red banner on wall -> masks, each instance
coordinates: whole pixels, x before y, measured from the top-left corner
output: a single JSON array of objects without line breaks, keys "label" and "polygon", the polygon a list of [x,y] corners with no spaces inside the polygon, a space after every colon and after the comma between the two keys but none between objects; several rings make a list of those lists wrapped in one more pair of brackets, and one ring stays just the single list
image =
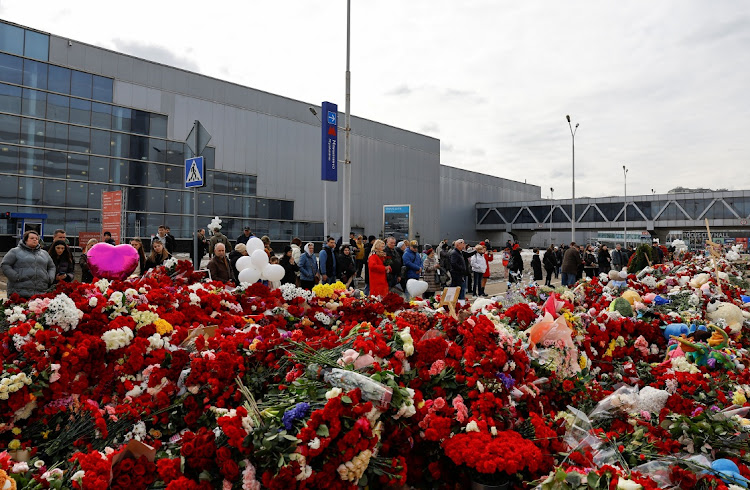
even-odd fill
[{"label": "red banner on wall", "polygon": [[111,234],[113,239],[117,244],[121,243],[122,231],[122,191],[102,191],[102,234],[108,230]]}]

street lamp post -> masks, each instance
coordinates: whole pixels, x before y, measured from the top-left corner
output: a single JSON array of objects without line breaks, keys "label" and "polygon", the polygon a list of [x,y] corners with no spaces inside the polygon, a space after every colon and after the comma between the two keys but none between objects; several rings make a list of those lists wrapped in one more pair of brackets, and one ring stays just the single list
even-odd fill
[{"label": "street lamp post", "polygon": [[566,115],[567,122],[568,122],[572,138],[572,216],[571,237],[571,241],[574,242],[575,240],[575,224],[576,220],[575,197],[575,134],[579,125],[577,122],[574,129],[571,123],[571,119],[569,115]]},{"label": "street lamp post", "polygon": [[347,17],[346,40],[346,81],[345,94],[345,129],[344,152],[345,156],[343,173],[342,234],[342,241],[345,242],[350,232],[351,198],[351,171],[350,148],[350,96],[351,90],[350,85],[351,81],[350,66],[350,8],[351,0],[347,0]]},{"label": "street lamp post", "polygon": [[[550,219],[549,217],[550,223],[550,245],[552,245],[552,217],[554,208],[554,204],[552,203],[551,202],[550,215]],[[550,187],[550,198],[553,202],[553,198],[554,188]]]},{"label": "street lamp post", "polygon": [[624,248],[627,249],[627,204],[628,206],[627,197],[627,175],[628,171],[627,167],[623,164],[624,182],[624,193],[625,197],[624,208]]}]

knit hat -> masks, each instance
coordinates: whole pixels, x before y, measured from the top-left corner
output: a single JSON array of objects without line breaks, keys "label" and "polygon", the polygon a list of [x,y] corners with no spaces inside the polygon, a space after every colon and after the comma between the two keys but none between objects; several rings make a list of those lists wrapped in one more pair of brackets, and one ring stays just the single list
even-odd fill
[{"label": "knit hat", "polygon": [[433,249],[431,247],[427,249],[426,249],[424,253],[427,255],[431,255],[429,254],[433,253]]},{"label": "knit hat", "polygon": [[292,251],[292,247],[288,245],[284,247],[284,251],[283,253],[285,254],[290,251]]}]

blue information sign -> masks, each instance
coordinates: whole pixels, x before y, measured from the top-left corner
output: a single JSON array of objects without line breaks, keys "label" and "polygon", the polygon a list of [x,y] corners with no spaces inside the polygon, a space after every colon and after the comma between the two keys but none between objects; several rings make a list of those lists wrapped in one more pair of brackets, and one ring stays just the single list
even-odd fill
[{"label": "blue information sign", "polygon": [[337,149],[337,134],[338,130],[337,119],[338,113],[336,104],[328,102],[322,102],[322,118],[321,131],[322,141],[321,164],[321,179],[329,181],[337,181],[337,170],[338,166]]},{"label": "blue information sign", "polygon": [[191,158],[185,160],[185,188],[198,187],[204,186],[204,157],[200,156],[200,157]]}]

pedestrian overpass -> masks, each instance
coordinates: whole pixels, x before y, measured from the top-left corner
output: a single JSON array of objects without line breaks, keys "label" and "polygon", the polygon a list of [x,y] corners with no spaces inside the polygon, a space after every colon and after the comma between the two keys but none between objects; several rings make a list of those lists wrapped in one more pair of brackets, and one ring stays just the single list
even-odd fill
[{"label": "pedestrian overpass", "polygon": [[[577,241],[582,242],[602,231],[622,231],[627,224],[628,241],[632,241],[631,232],[660,238],[663,243],[671,231],[705,231],[705,219],[709,220],[711,230],[724,235],[750,236],[750,190],[735,191],[700,193],[656,194],[628,196],[626,204],[625,197],[577,198],[575,206],[575,224]],[[528,246],[536,233],[548,233],[549,239],[543,235],[534,240],[534,244],[569,243],[572,218],[572,200],[548,200],[476,203],[476,231],[481,232],[507,232],[524,246]]]}]

